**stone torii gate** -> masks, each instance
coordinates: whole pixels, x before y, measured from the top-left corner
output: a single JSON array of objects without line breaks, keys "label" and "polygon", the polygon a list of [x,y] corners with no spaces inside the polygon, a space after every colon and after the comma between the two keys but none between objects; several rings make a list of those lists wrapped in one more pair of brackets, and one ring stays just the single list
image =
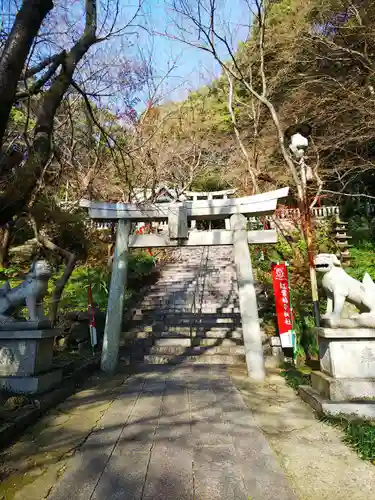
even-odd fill
[{"label": "stone torii gate", "polygon": [[[287,197],[289,187],[277,190],[242,198],[235,198],[189,201],[160,204],[110,203],[81,200],[80,206],[88,209],[89,217],[94,220],[118,221],[104,336],[101,364],[102,371],[113,372],[117,364],[123,316],[124,295],[127,279],[128,249],[133,248],[232,245],[237,278],[242,326],[248,374],[252,379],[263,380],[265,373],[260,326],[249,244],[270,244],[278,242],[276,230],[247,231],[247,217],[262,216],[273,214],[276,210],[278,199]],[[132,223],[151,221],[168,221],[168,234],[131,234]],[[206,231],[188,230],[188,220],[218,220],[220,219],[230,220],[230,229]]]}]

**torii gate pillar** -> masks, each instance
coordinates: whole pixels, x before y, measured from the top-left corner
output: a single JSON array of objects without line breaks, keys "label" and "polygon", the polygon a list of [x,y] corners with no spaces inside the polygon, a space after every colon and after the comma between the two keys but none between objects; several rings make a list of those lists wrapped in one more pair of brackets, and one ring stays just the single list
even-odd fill
[{"label": "torii gate pillar", "polygon": [[251,259],[249,248],[247,233],[247,221],[244,215],[239,213],[231,216],[230,221],[233,234],[233,252],[236,270],[243,335],[248,375],[253,379],[258,380],[264,380],[265,376],[265,372],[264,359],[258,310]]},{"label": "torii gate pillar", "polygon": [[118,223],[111,277],[110,290],[107,309],[101,361],[101,369],[105,372],[111,373],[115,371],[117,364],[120,340],[120,336],[122,329],[124,301],[124,295],[127,282],[128,254],[129,238],[131,226],[131,220],[120,219]]}]

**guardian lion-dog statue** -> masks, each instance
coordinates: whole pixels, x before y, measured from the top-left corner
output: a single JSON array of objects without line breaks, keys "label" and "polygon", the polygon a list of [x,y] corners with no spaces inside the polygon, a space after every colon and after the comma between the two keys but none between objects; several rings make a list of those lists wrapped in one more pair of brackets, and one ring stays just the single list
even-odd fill
[{"label": "guardian lion-dog statue", "polygon": [[0,288],[0,322],[14,321],[12,314],[26,305],[29,315],[29,320],[34,321],[40,321],[44,319],[43,300],[48,290],[48,282],[51,275],[51,268],[48,262],[44,260],[38,260],[32,266],[24,281],[18,286],[11,288],[8,281]]},{"label": "guardian lion-dog statue", "polygon": [[333,254],[322,254],[315,256],[315,267],[317,271],[324,274],[322,284],[327,296],[327,309],[323,319],[331,319],[335,320],[340,319],[343,308],[346,301],[356,306],[362,314],[360,316],[375,317],[375,284],[367,272],[361,282],[348,275],[342,267],[338,258]]}]

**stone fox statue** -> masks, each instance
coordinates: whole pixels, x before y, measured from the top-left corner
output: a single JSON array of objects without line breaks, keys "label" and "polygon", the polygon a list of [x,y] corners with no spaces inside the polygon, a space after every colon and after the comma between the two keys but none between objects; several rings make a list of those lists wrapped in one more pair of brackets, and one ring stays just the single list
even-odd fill
[{"label": "stone fox statue", "polygon": [[19,285],[13,288],[10,287],[9,282],[6,282],[0,290],[0,321],[8,321],[13,319],[11,315],[18,309],[27,306],[30,320],[35,321],[44,319],[43,306],[43,299],[47,293],[48,289],[48,281],[51,275],[51,268],[47,261],[39,260],[32,265],[24,281]]},{"label": "stone fox statue", "polygon": [[361,313],[366,313],[366,315],[375,317],[375,284],[367,272],[361,282],[348,275],[342,267],[340,262],[335,254],[320,254],[315,257],[315,267],[317,271],[324,274],[322,284],[327,296],[327,309],[324,318],[340,318],[345,302],[346,301],[354,305],[359,309]]}]

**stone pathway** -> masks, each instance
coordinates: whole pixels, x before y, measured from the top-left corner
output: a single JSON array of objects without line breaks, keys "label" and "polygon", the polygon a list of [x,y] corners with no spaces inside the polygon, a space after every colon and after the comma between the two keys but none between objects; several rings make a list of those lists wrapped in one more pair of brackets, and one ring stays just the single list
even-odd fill
[{"label": "stone pathway", "polygon": [[290,500],[295,499],[263,434],[225,370],[216,366],[187,366],[183,367],[153,366],[151,370],[133,376],[126,380],[116,398],[104,413],[97,426],[82,445],[68,461],[57,482],[46,497],[50,500],[247,500]]},{"label": "stone pathway", "polygon": [[247,380],[245,369],[234,367],[228,371],[216,366],[206,367],[191,365],[182,367],[152,366],[149,370],[129,377],[125,372],[109,377],[98,373],[88,380],[86,386],[48,413],[13,445],[0,454],[0,500],[84,499],[107,500],[115,499],[232,500],[271,500],[285,499],[312,500],[368,500],[374,497],[375,467],[361,458],[341,441],[343,437],[338,429],[316,419],[312,411],[278,375],[269,373],[264,385]]}]

